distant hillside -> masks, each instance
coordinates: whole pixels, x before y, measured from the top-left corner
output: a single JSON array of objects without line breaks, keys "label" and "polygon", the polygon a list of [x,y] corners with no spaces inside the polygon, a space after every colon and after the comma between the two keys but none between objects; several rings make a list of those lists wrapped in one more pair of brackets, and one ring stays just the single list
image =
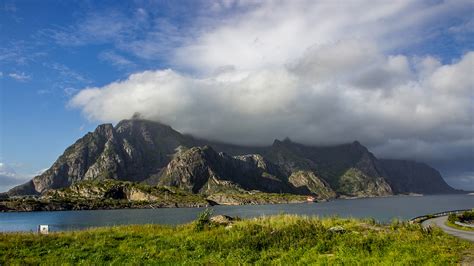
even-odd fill
[{"label": "distant hillside", "polygon": [[395,193],[409,193],[432,194],[440,194],[459,193],[460,191],[454,189],[447,184],[437,170],[427,165],[427,164],[404,160],[392,160],[384,159],[380,161],[387,174],[387,180],[391,186]]},{"label": "distant hillside", "polygon": [[144,182],[153,185],[173,186],[195,194],[229,193],[255,191],[311,195],[319,199],[327,199],[339,196],[358,197],[383,196],[401,193],[455,193],[456,191],[447,185],[437,171],[424,164],[406,161],[379,160],[362,145],[358,142],[334,146],[318,147],[299,144],[287,139],[283,141],[276,140],[270,147],[248,147],[208,141],[179,133],[170,127],[161,123],[138,119],[122,120],[115,127],[109,123],[98,126],[94,132],[88,133],[69,147],[65,151],[48,170],[24,184],[12,189],[6,194],[10,196],[43,194],[49,190],[68,187],[80,181],[95,180],[114,180]]}]

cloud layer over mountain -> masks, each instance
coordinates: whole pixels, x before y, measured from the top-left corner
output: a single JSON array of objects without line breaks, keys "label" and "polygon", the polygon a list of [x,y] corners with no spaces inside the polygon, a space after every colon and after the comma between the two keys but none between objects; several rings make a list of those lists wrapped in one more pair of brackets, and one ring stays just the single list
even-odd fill
[{"label": "cloud layer over mountain", "polygon": [[[289,137],[296,141],[312,144],[335,144],[358,139],[381,157],[407,158],[430,162],[462,161],[465,172],[474,170],[466,166],[473,162],[474,151],[473,122],[474,52],[466,50],[457,60],[448,63],[428,54],[420,56],[408,55],[402,52],[441,30],[437,26],[474,9],[471,1],[447,1],[434,4],[406,1],[383,2],[365,1],[345,2],[344,6],[332,1],[297,1],[275,2],[268,1],[260,4],[236,2],[231,4],[239,7],[239,12],[215,20],[204,16],[198,21],[189,37],[172,35],[180,44],[172,49],[165,47],[169,53],[166,58],[172,68],[144,71],[101,87],[85,88],[72,98],[70,105],[80,109],[91,120],[112,122],[131,117],[135,112],[141,112],[142,116],[169,124],[180,131],[202,137],[234,143],[258,145],[269,144],[275,138]],[[158,49],[163,42],[150,40],[145,46]],[[448,29],[454,35],[459,34],[460,28]],[[210,10],[218,14],[224,10]]]}]

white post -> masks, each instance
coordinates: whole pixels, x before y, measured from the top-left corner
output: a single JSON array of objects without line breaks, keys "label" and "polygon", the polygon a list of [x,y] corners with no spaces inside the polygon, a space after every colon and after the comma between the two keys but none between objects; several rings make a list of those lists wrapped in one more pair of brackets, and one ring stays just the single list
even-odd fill
[{"label": "white post", "polygon": [[49,232],[49,226],[47,225],[39,225],[39,230],[38,230],[40,234],[48,234]]}]

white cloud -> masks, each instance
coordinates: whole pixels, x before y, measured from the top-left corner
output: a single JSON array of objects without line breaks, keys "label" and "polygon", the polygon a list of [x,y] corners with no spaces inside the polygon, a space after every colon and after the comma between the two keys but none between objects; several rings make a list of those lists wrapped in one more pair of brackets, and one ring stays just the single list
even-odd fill
[{"label": "white cloud", "polygon": [[24,72],[18,73],[10,73],[7,75],[11,78],[21,82],[24,82],[30,79],[30,76],[24,73]]},{"label": "white cloud", "polygon": [[[378,53],[358,58],[352,69],[330,61],[328,69],[320,64],[319,55],[317,51],[310,56],[305,55],[303,68],[278,67],[246,72],[233,70],[204,78],[196,78],[170,70],[149,71],[131,75],[128,79],[110,84],[101,88],[89,88],[81,91],[72,99],[71,104],[82,109],[91,120],[115,121],[132,116],[135,111],[148,118],[160,120],[188,133],[225,141],[250,144],[267,144],[274,138],[289,136],[293,139],[307,143],[338,143],[358,139],[368,144],[377,146],[379,153],[389,154],[395,144],[403,146],[402,153],[428,156],[450,156],[445,153],[432,153],[433,145],[439,142],[444,145],[464,141],[461,146],[472,147],[472,120],[470,116],[473,101],[469,97],[470,92],[463,89],[464,83],[451,83],[451,88],[441,90],[430,82],[442,71],[449,71],[452,76],[461,76],[474,63],[474,52],[466,54],[459,62],[451,65],[440,65],[427,78],[425,71],[411,70],[408,66],[409,58],[402,56],[384,56]],[[372,58],[378,58],[374,64]],[[359,79],[364,76],[364,83]],[[413,142],[421,143],[413,146]]]},{"label": "white cloud", "polygon": [[15,177],[16,176],[16,172],[15,171],[12,167],[4,163],[0,162],[0,175],[5,176],[11,177]]},{"label": "white cloud", "polygon": [[341,3],[332,1],[266,1],[256,5],[251,1],[252,8],[243,13],[237,13],[207,24],[204,29],[194,30],[200,34],[191,38],[175,51],[172,61],[181,66],[185,66],[201,73],[209,73],[222,66],[233,65],[240,69],[256,69],[272,65],[282,65],[302,56],[309,47],[318,48],[325,45],[329,50],[343,40],[354,39],[369,43],[376,42],[378,47],[384,51],[402,47],[421,41],[428,36],[420,36],[424,29],[431,29],[431,25],[464,15],[469,16],[468,10],[474,10],[468,1],[445,1],[437,3],[429,3],[409,1],[371,1],[361,0]]}]

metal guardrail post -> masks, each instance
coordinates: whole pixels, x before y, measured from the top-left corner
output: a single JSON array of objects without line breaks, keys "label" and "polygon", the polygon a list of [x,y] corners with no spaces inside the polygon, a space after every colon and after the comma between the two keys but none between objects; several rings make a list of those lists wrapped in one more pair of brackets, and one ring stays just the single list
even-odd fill
[{"label": "metal guardrail post", "polygon": [[467,211],[471,211],[474,209],[461,209],[463,210],[458,210],[446,211],[433,214],[425,215],[416,217],[409,220],[410,224],[411,223],[419,222],[420,223],[430,218],[434,217],[438,217],[448,215],[453,213],[456,214],[461,213]]}]

